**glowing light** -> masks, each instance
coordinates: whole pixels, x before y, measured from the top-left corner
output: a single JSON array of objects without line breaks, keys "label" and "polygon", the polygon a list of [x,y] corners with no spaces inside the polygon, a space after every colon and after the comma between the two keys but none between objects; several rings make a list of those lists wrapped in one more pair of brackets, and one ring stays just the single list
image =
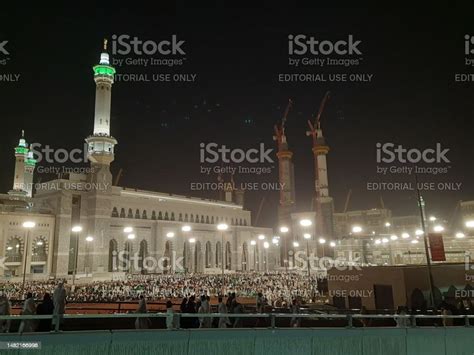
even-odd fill
[{"label": "glowing light", "polygon": [[268,242],[264,242],[264,244],[263,245],[265,249],[268,249],[269,247],[269,243]]},{"label": "glowing light", "polygon": [[331,246],[329,247],[335,247],[336,246],[336,242],[332,241],[331,241],[329,245]]},{"label": "glowing light", "polygon": [[43,244],[43,242],[41,241],[39,241],[35,244],[38,246],[42,246]]},{"label": "glowing light", "polygon": [[403,234],[401,235],[403,239],[406,239],[410,237],[410,235],[408,233],[404,232],[405,233],[401,233]]},{"label": "glowing light", "polygon": [[93,67],[93,68],[95,75],[102,75],[109,76],[113,76],[115,73],[116,72],[114,68],[106,65],[97,65]]},{"label": "glowing light", "polygon": [[81,226],[77,225],[78,226],[73,226],[71,230],[72,232],[77,233],[81,232],[84,229]]},{"label": "glowing light", "polygon": [[398,236],[396,235],[391,235],[390,238],[392,240],[397,240],[398,238]]},{"label": "glowing light", "polygon": [[382,241],[382,243],[386,243],[390,241],[389,240],[388,238],[383,238]]},{"label": "glowing light", "polygon": [[389,227],[392,225],[388,222],[386,222],[385,225],[385,227]]},{"label": "glowing light", "polygon": [[413,244],[417,244],[420,242],[416,239],[415,239],[410,242]]},{"label": "glowing light", "polygon": [[130,240],[134,240],[136,238],[135,234],[130,234],[126,237]]},{"label": "glowing light", "polygon": [[167,238],[173,238],[175,235],[175,233],[173,232],[168,232],[166,235]]},{"label": "glowing light", "polygon": [[455,234],[455,237],[459,239],[464,238],[465,236],[465,234],[461,232],[459,232]]},{"label": "glowing light", "polygon": [[438,219],[434,216],[430,216],[429,219],[429,221],[433,222],[437,220]]},{"label": "glowing light", "polygon": [[306,233],[302,236],[306,239],[310,239],[311,238],[311,234],[307,233]]},{"label": "glowing light", "polygon": [[187,232],[191,231],[191,227],[188,225],[186,225],[181,228],[181,229],[183,232]]},{"label": "glowing light", "polygon": [[196,239],[194,238],[190,238],[189,241],[191,243],[195,243],[196,241]]},{"label": "glowing light", "polygon": [[433,230],[436,232],[440,232],[444,231],[444,227],[440,225],[435,225],[437,226],[434,226]]},{"label": "glowing light", "polygon": [[280,227],[280,232],[283,233],[287,233],[289,230],[289,228],[285,226],[281,226],[283,227]]},{"label": "glowing light", "polygon": [[272,240],[273,245],[274,244],[278,244],[279,242],[279,238],[277,237],[273,237]]},{"label": "glowing light", "polygon": [[34,228],[36,225],[36,223],[32,221],[27,221],[25,222],[21,225],[25,228]]},{"label": "glowing light", "polygon": [[255,240],[251,240],[250,244],[254,246],[256,245],[256,241]]},{"label": "glowing light", "polygon": [[221,231],[224,231],[228,229],[228,225],[224,223],[219,224],[217,225],[217,229]]},{"label": "glowing light", "polygon": [[87,236],[86,239],[87,242],[91,242],[95,239],[91,236]]},{"label": "glowing light", "polygon": [[375,244],[378,244],[376,245],[381,244],[381,240],[380,239],[376,239],[375,242]]},{"label": "glowing light", "polygon": [[294,247],[299,247],[299,243],[296,241],[294,241],[293,244]]},{"label": "glowing light", "polygon": [[301,226],[306,227],[310,226],[312,225],[312,221],[308,219],[301,219],[303,220],[299,220],[301,221],[299,222]]},{"label": "glowing light", "polygon": [[264,240],[265,239],[265,235],[261,234],[259,235],[258,236],[259,241],[260,240]]},{"label": "glowing light", "polygon": [[423,235],[424,234],[422,230],[418,229],[415,231],[415,235],[418,236]]},{"label": "glowing light", "polygon": [[362,232],[362,227],[355,225],[357,226],[353,226],[352,228],[352,232],[354,233],[358,233]]},{"label": "glowing light", "polygon": [[323,238],[319,238],[319,240],[318,240],[320,244],[325,244],[326,242],[327,241]]},{"label": "glowing light", "polygon": [[133,228],[128,226],[129,227],[125,227],[123,231],[125,232],[123,233],[129,233],[133,232]]},{"label": "glowing light", "polygon": [[465,226],[468,228],[474,228],[474,220],[470,220],[465,222]]}]

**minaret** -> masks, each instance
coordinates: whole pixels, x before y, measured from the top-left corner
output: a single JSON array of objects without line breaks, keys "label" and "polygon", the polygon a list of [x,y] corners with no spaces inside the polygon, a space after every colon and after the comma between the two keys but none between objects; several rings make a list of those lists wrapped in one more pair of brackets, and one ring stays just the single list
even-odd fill
[{"label": "minaret", "polygon": [[25,185],[25,189],[28,197],[32,197],[34,172],[37,161],[34,158],[33,152],[29,150],[27,157],[25,161],[25,174],[24,179]]},{"label": "minaret", "polygon": [[[289,149],[286,136],[285,125],[289,111],[292,105],[292,102],[290,98],[280,125],[274,126],[275,131],[274,140],[276,140],[278,145],[278,152],[276,153],[279,163],[279,183],[281,184],[280,191],[280,197],[278,209],[278,218],[279,228],[284,227],[291,228],[291,214],[294,210],[295,202],[294,169],[292,158],[293,154]],[[289,264],[289,252],[292,248],[290,242],[291,236],[285,235],[282,241],[282,247],[280,255],[282,260],[281,265],[287,267]]]},{"label": "minaret", "polygon": [[100,183],[108,183],[110,187],[112,183],[112,176],[110,172],[110,165],[114,158],[114,147],[117,143],[116,139],[110,135],[111,90],[114,79],[115,69],[110,65],[109,56],[107,52],[107,40],[104,40],[104,50],[101,54],[99,64],[93,67],[94,75],[94,80],[96,84],[95,114],[94,121],[94,134],[85,139],[88,145],[88,158],[91,162],[91,166],[93,171],[90,175],[91,182]]},{"label": "minaret", "polygon": [[329,151],[329,147],[326,142],[321,127],[320,120],[326,104],[330,96],[330,92],[326,92],[322,100],[317,114],[314,123],[308,120],[309,130],[305,133],[312,138],[313,145],[312,150],[314,158],[315,186],[315,190],[313,202],[313,207],[316,211],[316,232],[318,237],[330,238],[334,236],[333,217],[333,201],[329,194],[326,156]]},{"label": "minaret", "polygon": [[15,169],[13,187],[8,193],[11,195],[15,195],[26,196],[27,194],[25,187],[25,162],[27,158],[28,154],[28,149],[26,141],[24,138],[24,132],[22,129],[22,134],[17,147],[14,148],[15,154]]}]

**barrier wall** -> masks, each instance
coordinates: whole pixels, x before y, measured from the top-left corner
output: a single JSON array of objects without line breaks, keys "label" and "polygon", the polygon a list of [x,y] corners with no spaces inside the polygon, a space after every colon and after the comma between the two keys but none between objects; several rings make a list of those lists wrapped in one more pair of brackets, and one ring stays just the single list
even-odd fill
[{"label": "barrier wall", "polygon": [[41,341],[41,350],[0,350],[0,354],[53,354],[86,355],[98,354],[103,355],[146,355],[150,354],[171,355],[195,355],[199,354],[214,355],[274,355],[284,354],[299,355],[424,355],[472,355],[474,351],[474,328],[453,327],[449,328],[374,328],[330,329],[326,328],[272,329],[254,329],[230,330],[204,329],[171,331],[161,330],[137,331],[129,330],[121,331],[72,332],[41,334],[0,334],[0,343]]}]

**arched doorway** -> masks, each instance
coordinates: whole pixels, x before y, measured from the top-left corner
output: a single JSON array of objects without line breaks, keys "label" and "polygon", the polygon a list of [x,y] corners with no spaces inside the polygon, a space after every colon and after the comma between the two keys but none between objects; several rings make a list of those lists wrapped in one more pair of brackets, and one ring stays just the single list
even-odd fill
[{"label": "arched doorway", "polygon": [[212,257],[211,242],[209,241],[206,242],[205,253],[205,267],[207,268],[211,268],[212,266]]},{"label": "arched doorway", "polygon": [[231,268],[231,246],[230,242],[226,242],[225,253],[225,269],[230,270]]},{"label": "arched doorway", "polygon": [[215,264],[217,268],[220,268],[222,264],[222,249],[221,242],[217,242],[216,244],[215,257]]},{"label": "arched doorway", "polygon": [[242,271],[248,271],[249,268],[248,263],[248,247],[246,242],[243,243],[242,252],[242,267],[241,265]]},{"label": "arched doorway", "polygon": [[201,243],[202,242],[198,241],[195,243],[194,258],[194,272],[201,272],[203,271],[202,264],[202,254]]},{"label": "arched doorway", "polygon": [[142,274],[148,273],[145,267],[144,260],[147,257],[148,253],[147,242],[146,240],[142,240],[140,243],[139,250],[139,269]]},{"label": "arched doorway", "polygon": [[163,273],[166,274],[171,273],[171,245],[170,241],[166,241],[165,245],[164,258],[162,265],[163,265]]},{"label": "arched doorway", "polygon": [[118,270],[118,256],[117,249],[118,251],[117,242],[114,238],[109,241],[109,262],[108,271],[110,272],[114,272]]}]

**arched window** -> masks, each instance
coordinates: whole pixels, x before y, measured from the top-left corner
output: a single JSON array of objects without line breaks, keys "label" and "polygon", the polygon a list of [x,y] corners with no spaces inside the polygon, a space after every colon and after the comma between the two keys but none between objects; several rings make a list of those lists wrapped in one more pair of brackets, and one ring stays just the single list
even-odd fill
[{"label": "arched window", "polygon": [[201,272],[202,270],[202,256],[201,243],[202,242],[198,241],[195,243],[194,256],[194,272]]},{"label": "arched window", "polygon": [[165,218],[165,220],[169,220],[168,212],[165,212],[164,220]]},{"label": "arched window", "polygon": [[246,242],[243,243],[242,256],[242,271],[247,271],[248,269],[248,246]]},{"label": "arched window", "polygon": [[201,214],[200,223],[205,223],[204,216],[202,215]]},{"label": "arched window", "polygon": [[179,213],[179,221],[182,222],[183,220],[182,213]]},{"label": "arched window", "polygon": [[226,243],[225,258],[225,268],[228,270],[232,269],[231,268],[231,246],[230,242],[228,242]]},{"label": "arched window", "polygon": [[189,264],[188,266],[189,260],[189,242],[187,241],[184,242],[183,251],[183,262],[184,272],[187,273],[189,269]]},{"label": "arched window", "polygon": [[118,270],[118,262],[117,243],[115,239],[111,239],[109,243],[109,260],[108,271],[110,272],[114,272]]},{"label": "arched window", "polygon": [[244,219],[244,226],[247,226],[247,221],[248,220]]},{"label": "arched window", "polygon": [[234,225],[234,219],[232,217],[231,221],[231,225]]},{"label": "arched window", "polygon": [[192,213],[190,216],[190,222],[193,223],[194,221],[194,217]]},{"label": "arched window", "polygon": [[133,262],[129,262],[130,258],[133,254],[133,245],[131,241],[127,240],[124,245],[124,258],[123,258],[125,266],[125,271],[130,272],[134,271],[133,270]]},{"label": "arched window", "polygon": [[125,210],[126,209],[122,208],[121,207],[120,218],[125,218],[126,217],[125,214]]},{"label": "arched window", "polygon": [[47,261],[47,250],[46,239],[41,236],[36,238],[33,242],[32,249],[32,257],[31,261],[36,262],[43,262]]},{"label": "arched window", "polygon": [[152,220],[156,220],[157,218],[156,217],[156,213],[153,209],[152,214]]},{"label": "arched window", "polygon": [[147,242],[146,240],[142,240],[140,243],[139,250],[139,269],[142,274],[145,274],[147,270],[144,267],[144,260],[147,256],[148,252]]},{"label": "arched window", "polygon": [[171,271],[171,245],[170,241],[166,241],[165,246],[164,258],[163,263],[163,273],[167,274],[168,273]]},{"label": "arched window", "polygon": [[184,221],[184,222],[188,222],[188,214],[185,214]]},{"label": "arched window", "polygon": [[118,211],[116,207],[114,207],[112,211],[112,215],[110,216],[115,217],[119,217]]},{"label": "arched window", "polygon": [[6,262],[21,262],[23,253],[22,246],[20,239],[18,237],[14,237],[14,238],[9,239],[6,246]]},{"label": "arched window", "polygon": [[207,268],[211,268],[212,266],[212,257],[211,242],[209,241],[206,242],[205,251],[205,267]]},{"label": "arched window", "polygon": [[175,221],[175,217],[174,212],[171,212],[171,216],[170,219],[171,221]]},{"label": "arched window", "polygon": [[204,223],[209,224],[210,223],[209,216],[206,216],[206,222]]},{"label": "arched window", "polygon": [[145,210],[143,210],[142,215],[142,219],[148,219],[147,216],[147,211]]},{"label": "arched window", "polygon": [[220,268],[222,263],[222,252],[221,243],[219,242],[216,243],[215,258],[215,265]]},{"label": "arched window", "polygon": [[211,219],[211,224],[214,224],[214,216],[212,216]]},{"label": "arched window", "polygon": [[128,211],[127,218],[133,218],[133,213],[131,208],[129,208]]},{"label": "arched window", "polygon": [[163,216],[161,211],[159,211],[158,216],[158,220],[163,220]]},{"label": "arched window", "polygon": [[137,208],[135,214],[135,219],[140,219],[140,212]]}]

